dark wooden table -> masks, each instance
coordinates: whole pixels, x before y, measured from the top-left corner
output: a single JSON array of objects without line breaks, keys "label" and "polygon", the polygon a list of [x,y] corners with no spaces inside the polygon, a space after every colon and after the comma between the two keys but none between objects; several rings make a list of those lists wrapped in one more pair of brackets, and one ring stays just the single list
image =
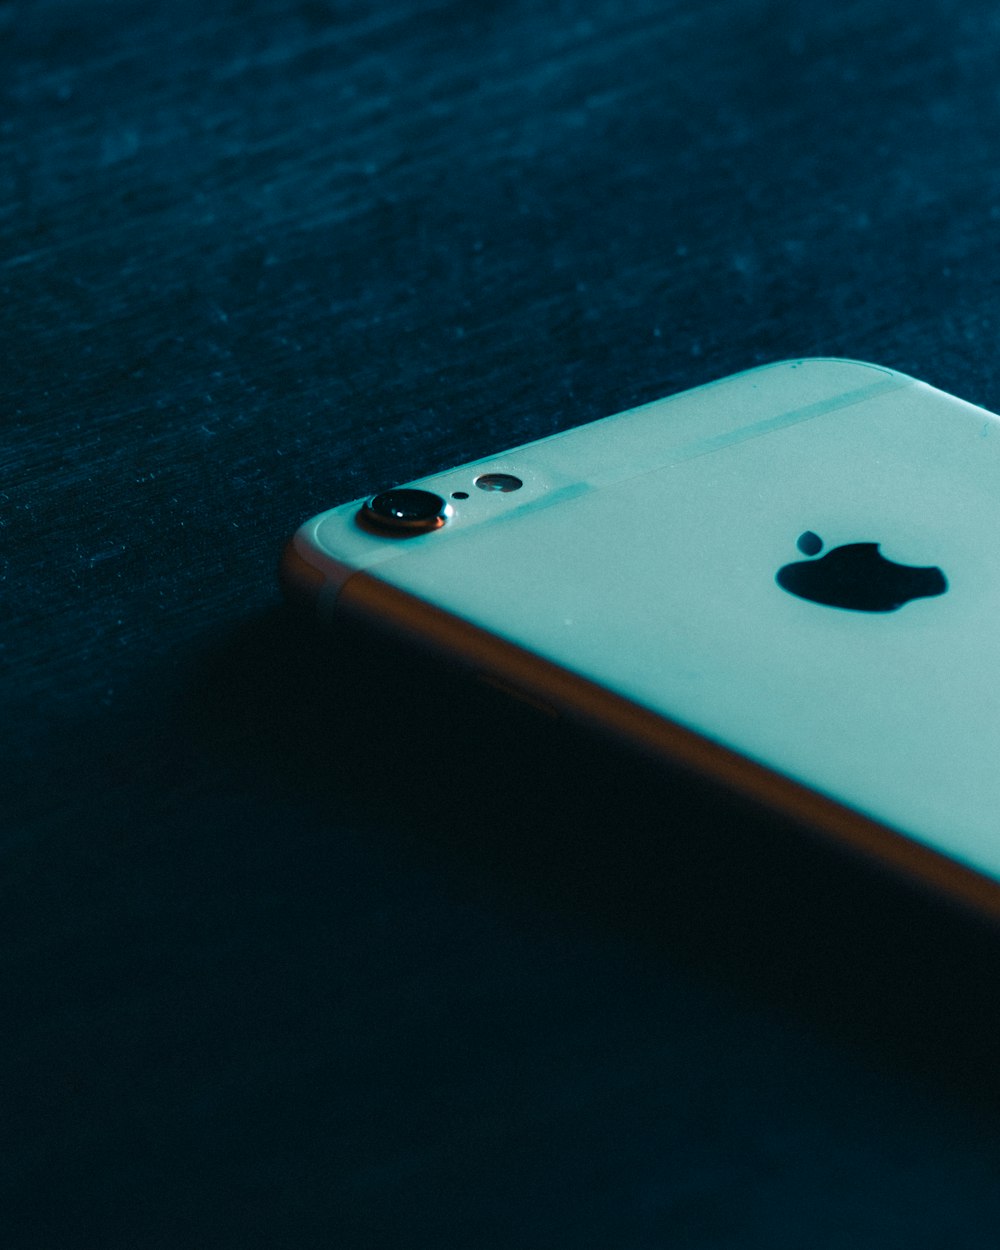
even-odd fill
[{"label": "dark wooden table", "polygon": [[318,638],[280,610],[274,572],[282,542],[300,520],[323,507],[776,358],[836,354],[894,366],[993,409],[1000,407],[998,240],[1000,236],[1000,25],[990,4],[717,0],[711,4],[253,0],[202,7],[189,0],[41,0],[0,5],[2,374],[3,1071],[0,1242],[4,1247],[688,1247],[993,1246],[1000,1207],[993,942],[823,871],[805,894],[782,881],[787,848],[755,872],[761,832],[584,741],[555,740],[367,652],[363,640]]}]

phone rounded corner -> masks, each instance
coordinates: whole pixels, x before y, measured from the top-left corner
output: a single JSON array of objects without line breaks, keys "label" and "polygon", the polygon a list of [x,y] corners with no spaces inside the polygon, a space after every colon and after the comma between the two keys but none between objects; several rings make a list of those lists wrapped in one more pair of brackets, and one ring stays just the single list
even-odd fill
[{"label": "phone rounded corner", "polygon": [[321,593],[326,583],[326,578],[322,570],[304,557],[297,534],[289,538],[282,549],[277,568],[277,580],[286,603],[295,608],[316,611]]},{"label": "phone rounded corner", "polygon": [[859,360],[852,356],[792,356],[787,360],[776,361],[776,364],[787,365],[793,367],[832,366],[839,370],[850,370],[860,377],[872,374],[879,374],[887,379],[893,379],[896,385],[907,386],[916,384],[916,378],[888,365],[878,365],[872,360]]},{"label": "phone rounded corner", "polygon": [[277,579],[286,604],[314,616],[328,614],[331,606],[343,585],[355,570],[319,550],[315,537],[316,517],[299,528],[286,542],[278,562]]},{"label": "phone rounded corner", "polygon": [[811,368],[832,367],[838,370],[858,370],[867,373],[873,372],[896,379],[902,382],[911,382],[915,380],[905,373],[887,366],[851,357],[829,356],[786,357],[760,368]]}]

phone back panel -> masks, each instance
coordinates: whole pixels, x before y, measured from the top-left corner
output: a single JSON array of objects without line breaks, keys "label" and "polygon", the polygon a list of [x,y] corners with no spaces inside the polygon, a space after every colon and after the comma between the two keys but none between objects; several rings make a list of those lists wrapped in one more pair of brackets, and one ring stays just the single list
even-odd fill
[{"label": "phone back panel", "polygon": [[[804,361],[762,369],[419,483],[442,494],[469,491],[443,530],[403,541],[367,534],[353,521],[357,505],[336,509],[304,527],[304,543],[331,559],[331,587],[358,568],[830,797],[993,877],[1000,878],[1000,667],[1000,422],[989,414],[897,373],[845,362]],[[941,569],[948,589],[889,611],[850,610],[799,598],[777,584],[777,571],[792,562],[817,563],[838,547],[861,542],[897,564]],[[515,472],[526,482],[523,490],[498,498],[469,487],[477,472]],[[817,536],[822,550],[807,556],[796,545],[805,532]]]}]

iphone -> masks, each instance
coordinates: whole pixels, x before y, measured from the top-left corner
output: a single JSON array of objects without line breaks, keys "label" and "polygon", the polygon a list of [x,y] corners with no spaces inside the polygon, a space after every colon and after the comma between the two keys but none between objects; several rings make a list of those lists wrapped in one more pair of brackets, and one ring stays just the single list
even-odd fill
[{"label": "iphone", "polygon": [[323,512],[305,523],[288,543],[281,566],[285,591],[324,619],[347,616],[424,650],[551,717],[576,720],[795,819],[828,839],[997,917],[1000,909],[1000,418],[892,369],[845,360],[801,359],[761,367]]}]

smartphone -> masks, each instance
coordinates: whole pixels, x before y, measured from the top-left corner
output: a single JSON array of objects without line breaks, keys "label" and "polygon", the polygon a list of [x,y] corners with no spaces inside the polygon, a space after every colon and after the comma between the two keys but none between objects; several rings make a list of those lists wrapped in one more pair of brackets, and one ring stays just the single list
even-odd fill
[{"label": "smartphone", "polygon": [[764,366],[323,512],[302,525],[284,551],[281,578],[287,593],[323,618],[348,617],[443,657],[449,664],[554,718],[576,720],[767,807],[847,848],[996,919],[1000,909],[1000,418],[892,369],[839,359],[801,359]]}]

